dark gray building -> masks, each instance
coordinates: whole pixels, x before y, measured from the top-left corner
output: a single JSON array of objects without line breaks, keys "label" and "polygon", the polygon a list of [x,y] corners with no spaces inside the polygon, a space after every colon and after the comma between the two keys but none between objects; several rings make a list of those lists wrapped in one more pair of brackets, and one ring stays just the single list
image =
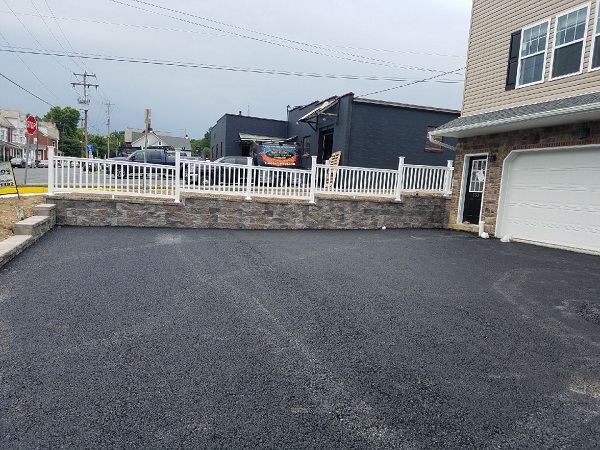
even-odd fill
[{"label": "dark gray building", "polygon": [[288,109],[286,121],[225,114],[212,129],[211,144],[211,156],[215,158],[226,155],[236,155],[249,156],[249,140],[261,136],[265,137],[288,138],[296,136],[302,148],[305,166],[309,165],[309,156],[316,156],[319,163],[326,161],[334,151],[342,151],[341,164],[346,166],[380,168],[398,168],[398,157],[405,156],[407,164],[446,165],[448,160],[454,160],[454,152],[435,145],[428,141],[427,133],[460,116],[459,111],[389,102],[355,97],[352,92],[341,96],[334,96],[322,101],[316,101],[309,104]]},{"label": "dark gray building", "polygon": [[215,159],[225,155],[244,156],[250,156],[250,148],[247,140],[242,140],[244,135],[254,135],[276,137],[284,138],[287,137],[287,122],[279,120],[259,118],[239,115],[226,114],[220,118],[215,126],[211,130],[211,159]]}]

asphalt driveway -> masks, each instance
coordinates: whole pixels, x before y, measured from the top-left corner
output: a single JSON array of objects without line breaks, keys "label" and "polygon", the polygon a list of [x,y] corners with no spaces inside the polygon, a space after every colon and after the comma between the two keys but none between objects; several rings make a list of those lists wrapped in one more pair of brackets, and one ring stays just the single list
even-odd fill
[{"label": "asphalt driveway", "polygon": [[0,448],[270,448],[277,449],[508,448],[600,448],[600,257],[492,240],[446,231],[412,230],[360,231],[255,231],[58,228],[0,270]]}]

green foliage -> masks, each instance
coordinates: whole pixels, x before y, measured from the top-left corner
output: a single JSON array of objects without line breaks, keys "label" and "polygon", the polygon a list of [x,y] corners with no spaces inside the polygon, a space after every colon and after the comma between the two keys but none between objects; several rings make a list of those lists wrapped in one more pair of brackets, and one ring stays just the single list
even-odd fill
[{"label": "green foliage", "polygon": [[81,142],[78,130],[78,125],[80,117],[79,111],[71,107],[62,108],[58,106],[53,106],[41,120],[48,121],[54,119],[60,135],[59,148],[66,156],[81,156]]},{"label": "green foliage", "polygon": [[91,144],[93,147],[93,154],[95,157],[104,158],[107,153],[107,138],[104,136],[92,134],[88,134],[88,144]]},{"label": "green foliage", "polygon": [[203,139],[191,139],[191,146],[193,150],[202,156],[209,157],[210,155],[211,130],[209,129],[204,135]]},{"label": "green foliage", "polygon": [[44,121],[49,121],[53,118],[60,133],[62,134],[75,135],[77,132],[80,116],[79,111],[71,107],[62,108],[58,106],[53,106],[43,118]]}]

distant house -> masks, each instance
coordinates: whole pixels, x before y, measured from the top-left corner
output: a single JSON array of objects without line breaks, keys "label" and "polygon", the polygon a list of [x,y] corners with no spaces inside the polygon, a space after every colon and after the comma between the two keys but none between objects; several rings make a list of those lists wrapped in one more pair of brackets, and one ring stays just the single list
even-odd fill
[{"label": "distant house", "polygon": [[36,132],[32,135],[28,135],[25,130],[26,115],[16,110],[0,110],[0,155],[3,161],[7,161],[16,156],[22,157],[28,146],[36,160],[48,159],[48,153],[51,151],[58,155],[59,137],[59,132],[53,120],[49,122],[38,121],[38,127]]},{"label": "distant house", "polygon": [[[152,131],[148,135],[147,146],[170,146],[178,150],[191,151],[191,142],[189,137],[179,137],[159,135]],[[144,132],[140,133],[133,133],[132,136],[133,140],[130,147],[143,147],[146,141],[145,142]]]},{"label": "distant house", "polygon": [[585,3],[578,0],[547,1],[529,0],[473,0],[473,6],[462,116],[430,132],[433,140],[458,138],[450,221],[450,228],[476,231],[481,221],[490,235],[600,253],[600,6],[597,0]]},{"label": "distant house", "polygon": [[397,168],[400,155],[406,157],[406,162],[413,164],[446,165],[448,160],[454,160],[454,152],[428,141],[427,134],[441,125],[458,117],[460,111],[359,98],[352,93],[341,95],[289,109],[286,121],[226,114],[220,118],[211,131],[211,158],[229,155],[249,156],[249,140],[259,137],[288,139],[296,136],[307,164],[310,156],[316,156],[319,163],[329,159],[334,151],[342,151],[341,165],[380,168]]}]

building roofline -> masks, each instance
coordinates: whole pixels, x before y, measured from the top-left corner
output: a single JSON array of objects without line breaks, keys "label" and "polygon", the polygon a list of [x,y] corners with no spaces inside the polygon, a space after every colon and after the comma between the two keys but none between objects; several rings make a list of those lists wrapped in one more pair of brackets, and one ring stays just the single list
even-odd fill
[{"label": "building roofline", "polygon": [[395,107],[400,108],[421,110],[428,111],[448,113],[455,114],[460,114],[461,111],[452,109],[435,107],[429,106],[425,106],[395,102],[373,99],[369,99],[361,97],[356,97],[353,102],[359,103],[363,103],[379,105]]},{"label": "building roofline", "polygon": [[508,108],[491,112],[460,117],[443,125],[430,133],[433,136],[443,136],[460,138],[514,131],[531,128],[553,126],[562,124],[600,120],[600,92],[574,96],[527,105]]}]

